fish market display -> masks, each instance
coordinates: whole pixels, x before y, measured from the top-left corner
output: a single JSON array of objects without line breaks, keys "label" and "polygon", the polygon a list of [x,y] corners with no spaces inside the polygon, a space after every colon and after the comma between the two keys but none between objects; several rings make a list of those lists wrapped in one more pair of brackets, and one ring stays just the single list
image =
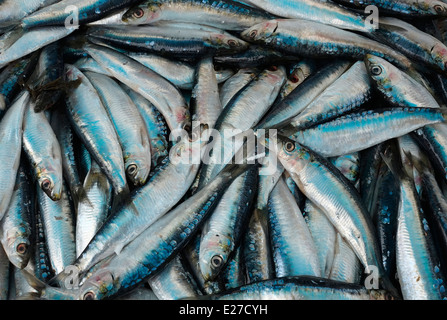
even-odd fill
[{"label": "fish market display", "polygon": [[0,300],[447,300],[447,4],[442,1],[314,0],[0,0],[0,253]]}]

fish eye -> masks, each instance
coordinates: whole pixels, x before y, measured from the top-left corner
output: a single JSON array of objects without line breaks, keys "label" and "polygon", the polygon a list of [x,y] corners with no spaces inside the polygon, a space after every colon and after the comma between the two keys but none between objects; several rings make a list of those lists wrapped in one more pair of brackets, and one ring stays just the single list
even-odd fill
[{"label": "fish eye", "polygon": [[131,176],[135,175],[138,169],[137,165],[133,164],[131,165],[129,165],[126,171],[127,171],[127,173]]},{"label": "fish eye", "polygon": [[21,254],[25,254],[26,253],[28,249],[28,245],[25,243],[21,243],[17,245],[16,249],[17,253]]},{"label": "fish eye", "polygon": [[223,259],[222,256],[218,255],[216,255],[211,258],[211,263],[212,267],[216,268],[220,268],[221,267],[223,263]]},{"label": "fish eye", "polygon": [[238,45],[236,41],[232,39],[231,39],[226,42],[232,47],[236,47]]},{"label": "fish eye", "polygon": [[290,81],[293,83],[298,83],[300,79],[299,78],[297,75],[293,75],[290,77]]},{"label": "fish eye", "polygon": [[93,300],[95,299],[95,295],[92,291],[88,291],[90,292],[85,293],[83,297],[83,300]]},{"label": "fish eye", "polygon": [[144,10],[140,8],[137,8],[133,13],[133,17],[134,17],[138,19],[143,17],[144,15]]},{"label": "fish eye", "polygon": [[374,75],[380,75],[382,72],[382,68],[379,66],[372,66],[371,69],[371,73]]},{"label": "fish eye", "polygon": [[437,13],[443,13],[444,11],[444,7],[440,5],[435,5],[434,8]]},{"label": "fish eye", "polygon": [[284,145],[284,149],[288,152],[291,152],[295,150],[295,144],[292,142],[288,142]]},{"label": "fish eye", "polygon": [[278,67],[276,66],[271,66],[267,69],[270,71],[277,71],[278,69]]},{"label": "fish eye", "polygon": [[253,39],[255,38],[257,34],[257,30],[254,30],[249,33],[249,37]]},{"label": "fish eye", "polygon": [[50,180],[48,179],[44,179],[41,184],[42,189],[45,191],[46,191],[50,190],[51,186],[52,185]]}]

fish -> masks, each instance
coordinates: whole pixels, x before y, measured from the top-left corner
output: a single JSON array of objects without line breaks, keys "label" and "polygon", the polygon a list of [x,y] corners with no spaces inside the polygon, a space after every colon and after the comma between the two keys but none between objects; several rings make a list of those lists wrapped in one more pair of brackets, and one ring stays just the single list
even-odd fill
[{"label": "fish", "polygon": [[336,4],[327,2],[308,0],[303,1],[287,0],[276,1],[270,0],[246,0],[247,3],[263,9],[280,17],[294,19],[305,19],[311,21],[317,21],[332,26],[343,29],[353,30],[365,32],[369,32],[374,29],[365,22],[363,17]]},{"label": "fish", "polygon": [[252,43],[262,44],[266,46],[287,54],[299,55],[305,57],[333,57],[353,59],[362,59],[368,53],[382,57],[402,68],[405,70],[413,70],[415,67],[413,62],[403,54],[384,44],[362,35],[318,22],[302,19],[275,19],[255,25],[243,31],[241,34],[242,39]]},{"label": "fish", "polygon": [[53,130],[49,121],[46,117],[44,113],[35,111],[34,103],[30,103],[25,111],[23,139],[23,148],[32,166],[34,172],[34,176],[40,187],[51,200],[56,201],[60,200],[62,196],[63,176],[62,154],[59,142],[56,135]]},{"label": "fish", "polygon": [[[371,110],[345,115],[311,128],[299,131],[292,138],[301,144],[306,146],[323,156],[329,157],[338,156],[358,151],[375,145],[390,139],[398,137],[428,125],[445,122],[442,110],[435,108],[386,108]],[[362,122],[361,126],[350,125],[356,122]],[[337,140],[332,142],[331,139]]]},{"label": "fish", "polygon": [[[436,300],[443,299],[445,290],[443,286],[443,278],[433,241],[432,235],[426,219],[425,214],[421,209],[420,200],[416,190],[412,176],[412,162],[417,162],[417,159],[408,156],[399,158],[400,161],[392,163],[384,156],[387,164],[399,180],[400,196],[397,221],[396,242],[396,259],[397,271],[403,299],[408,300],[419,300],[423,299]],[[396,166],[400,162],[401,168]]]},{"label": "fish", "polygon": [[365,64],[367,68],[369,76],[375,89],[379,91],[383,97],[390,105],[398,107],[416,107],[437,108],[441,107],[430,91],[422,84],[403,71],[387,61],[379,57],[371,55],[365,55]]},{"label": "fish", "polygon": [[153,292],[159,300],[178,300],[190,297],[197,296],[202,294],[189,271],[184,266],[182,258],[178,255],[170,261],[160,272],[149,278],[148,283]]},{"label": "fish", "polygon": [[270,243],[272,247],[272,254],[275,267],[275,277],[298,276],[302,275],[320,277],[321,271],[320,260],[318,259],[317,250],[311,233],[300,209],[294,198],[283,179],[279,179],[275,187],[270,194],[268,202]]},{"label": "fish", "polygon": [[[77,87],[73,87],[67,92],[66,101],[68,117],[76,133],[89,152],[105,173],[112,184],[115,194],[126,193],[129,187],[126,177],[124,163],[124,159],[116,131],[98,94],[93,86],[86,76],[78,69],[72,65],[65,65],[65,72],[68,80],[77,81],[79,85]],[[105,136],[109,137],[106,144],[101,138]],[[89,112],[94,104],[94,112]]]},{"label": "fish", "polygon": [[4,216],[8,208],[14,189],[17,173],[19,169],[21,156],[23,138],[23,125],[25,112],[31,95],[26,91],[22,91],[17,98],[13,101],[11,106],[0,121],[0,144],[3,146],[0,149],[0,159],[2,159],[4,164],[0,170],[0,176],[2,177],[0,187],[0,221]]},{"label": "fish", "polygon": [[159,21],[191,22],[197,23],[197,16],[200,16],[200,23],[206,25],[227,30],[233,30],[240,31],[257,23],[273,18],[274,16],[262,10],[235,1],[221,0],[217,3],[209,0],[197,0],[186,2],[179,0],[149,0],[130,8],[122,17],[123,23],[139,25],[152,24]]},{"label": "fish", "polygon": [[[379,249],[372,222],[357,191],[352,184],[328,160],[312,150],[286,137],[278,135],[268,136],[259,133],[259,137],[266,147],[276,154],[284,167],[291,175],[304,195],[323,211],[334,226],[354,251],[365,269],[366,274],[370,271],[371,266],[376,266],[381,285],[395,296],[400,296],[384,273]],[[338,193],[333,198],[330,193]],[[343,204],[339,205],[340,200]]]},{"label": "fish", "polygon": [[75,225],[75,214],[73,205],[69,195],[67,186],[63,184],[60,200],[56,201],[51,200],[39,185],[36,186],[36,200],[39,211],[41,215],[43,229],[45,234],[46,245],[48,249],[49,260],[52,268],[56,274],[64,272],[65,268],[73,263],[76,258]]},{"label": "fish", "polygon": [[[82,285],[76,290],[52,287],[41,283],[30,277],[30,281],[40,292],[40,298],[76,300],[97,300],[110,299],[130,291],[144,281],[163,266],[171,258],[188,243],[202,223],[210,215],[228,186],[235,179],[253,165],[249,164],[241,165],[230,164],[226,169],[222,170],[216,178],[193,196],[183,202],[154,223],[124,248],[121,253],[106,261],[107,267],[103,266],[92,270],[92,274],[82,281]],[[125,260],[127,267],[122,269]],[[120,281],[114,281],[114,277]]]},{"label": "fish", "polygon": [[388,2],[372,0],[363,1],[353,0],[336,0],[336,2],[349,7],[359,8],[363,9],[370,5],[374,5],[386,14],[397,15],[403,18],[416,17],[414,16],[423,17],[441,17],[447,15],[447,8],[443,1],[421,1],[416,3],[411,1],[403,0]]},{"label": "fish", "polygon": [[135,186],[140,186],[145,184],[148,178],[151,168],[151,147],[148,132],[144,120],[137,107],[126,93],[114,79],[104,75],[91,72],[83,72],[89,80],[98,94],[116,131],[122,150],[124,165],[126,173],[126,178]]},{"label": "fish", "polygon": [[239,245],[242,239],[243,230],[247,227],[249,219],[249,214],[253,203],[257,188],[258,172],[256,166],[252,167],[235,179],[226,191],[217,205],[211,217],[204,223],[201,234],[199,256],[200,270],[205,281],[214,280],[222,271],[228,262],[231,256]]},{"label": "fish", "polygon": [[194,115],[194,120],[201,124],[207,125],[209,129],[213,128],[223,109],[219,94],[219,88],[216,76],[214,62],[212,57],[206,57],[198,62],[196,69],[195,79],[195,84],[192,90],[190,103],[190,107]]},{"label": "fish", "polygon": [[204,296],[204,300],[260,300],[264,301],[271,300],[365,300],[395,300],[395,298],[387,292],[383,290],[367,290],[363,285],[353,284],[348,284],[344,282],[309,276],[298,276],[296,277],[285,277],[262,281],[236,288],[217,294]]},{"label": "fish", "polygon": [[159,75],[131,58],[111,49],[90,45],[86,47],[87,52],[101,65],[102,65],[118,80],[131,88],[153,103],[166,119],[169,127],[172,131],[184,129],[191,126],[189,109],[184,98],[176,87]]},{"label": "fish", "polygon": [[136,2],[135,0],[113,1],[106,2],[95,0],[62,0],[44,7],[25,17],[21,21],[20,26],[25,29],[35,29],[38,27],[46,27],[51,26],[64,27],[68,26],[71,29],[79,28],[79,26],[101,19],[126,7]]},{"label": "fish", "polygon": [[[196,176],[202,155],[200,146],[206,143],[198,133],[193,140],[186,136],[170,150],[170,155],[152,176],[144,187],[134,190],[126,200],[113,207],[107,218],[83,251],[71,265],[79,269],[80,274],[85,273],[92,267],[109,256],[120,253],[131,241],[163,216],[183,198]],[[59,278],[54,281],[61,282]],[[150,212],[146,208],[151,208]]]},{"label": "fish", "polygon": [[82,186],[86,196],[78,202],[76,213],[76,227],[75,231],[76,251],[76,257],[78,257],[84,250],[106,220],[110,212],[112,205],[112,200],[113,192],[112,187],[108,180],[106,175],[102,171],[98,164],[93,159],[91,166]]},{"label": "fish", "polygon": [[0,223],[0,241],[7,255],[8,259],[16,268],[21,269],[25,268],[28,264],[30,260],[32,252],[32,216],[34,212],[31,199],[32,196],[30,178],[28,177],[23,165],[19,169],[17,175],[13,194],[7,211]]},{"label": "fish", "polygon": [[245,50],[249,47],[247,42],[220,29],[216,28],[191,27],[187,26],[184,28],[176,28],[169,25],[165,26],[160,26],[149,25],[145,26],[100,26],[90,27],[87,36],[90,41],[102,45],[107,44],[122,49],[135,52],[142,52],[161,55],[167,57],[179,59],[186,61],[193,61],[205,55],[221,55],[240,52]]}]

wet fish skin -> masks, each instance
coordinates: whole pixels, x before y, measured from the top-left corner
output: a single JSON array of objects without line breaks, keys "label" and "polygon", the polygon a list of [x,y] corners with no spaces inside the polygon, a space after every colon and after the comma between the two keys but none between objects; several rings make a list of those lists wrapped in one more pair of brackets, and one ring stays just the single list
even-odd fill
[{"label": "wet fish skin", "polygon": [[[390,17],[384,17],[381,21],[378,28],[371,36],[403,53],[408,57],[441,74],[446,74],[446,67],[447,60],[445,57],[447,53],[447,47],[444,43],[433,36],[419,29],[412,24],[396,18]],[[445,3],[440,2],[445,9],[447,15],[447,7]]]},{"label": "wet fish skin", "polygon": [[[352,185],[330,162],[313,151],[287,138],[277,135],[272,137],[260,137],[267,147],[276,154],[285,168],[291,175],[304,195],[323,211],[336,229],[350,245],[362,263],[366,273],[372,265],[378,267],[380,283],[396,297],[398,294],[383,271],[378,243],[371,220],[356,189]],[[335,197],[330,195],[336,193]],[[340,200],[343,204],[338,204]]]},{"label": "wet fish skin", "polygon": [[22,165],[18,171],[15,183],[14,191],[7,211],[0,223],[0,240],[7,255],[9,260],[16,268],[23,269],[29,263],[32,252],[32,246],[33,242],[32,235],[31,217],[33,213],[31,198],[32,196],[30,183],[30,179],[27,175]]},{"label": "wet fish skin", "polygon": [[37,112],[52,109],[62,98],[64,93],[63,88],[65,84],[64,73],[64,61],[63,61],[59,42],[55,42],[44,47],[39,56],[37,81],[31,85],[33,92],[35,105],[35,109]]},{"label": "wet fish skin", "polygon": [[4,108],[1,109],[0,113],[0,117],[2,116],[15,98],[21,91],[24,85],[33,72],[38,59],[38,53],[35,53],[30,56],[25,57],[19,59],[14,62],[9,64],[1,71],[0,76],[0,100],[4,100]]},{"label": "wet fish skin", "polygon": [[371,4],[376,6],[387,15],[397,15],[403,18],[414,17],[432,17],[443,16],[447,14],[447,7],[443,1],[419,1],[417,2],[404,0],[394,1],[383,1],[369,0],[365,1],[351,0],[336,0],[335,2],[339,3],[348,7],[352,6],[355,8],[364,8]]},{"label": "wet fish skin", "polygon": [[317,253],[316,247],[311,233],[299,207],[283,179],[280,179],[270,194],[268,205],[269,217],[269,228],[270,240],[275,268],[275,277],[297,276],[304,275],[321,277],[321,268]]},{"label": "wet fish skin", "polygon": [[12,25],[16,23],[28,15],[42,8],[57,2],[60,0],[33,0],[29,1],[23,0],[19,1],[9,0],[4,0],[0,5],[0,25]]},{"label": "wet fish skin", "polygon": [[195,116],[193,121],[197,121],[201,124],[208,125],[209,130],[213,128],[223,109],[220,99],[219,90],[214,64],[212,57],[206,57],[199,61],[196,67],[195,84],[191,96],[190,107]]},{"label": "wet fish skin", "polygon": [[[215,134],[213,142],[207,146],[206,157],[204,159],[205,165],[201,171],[201,176],[199,182],[199,187],[203,186],[211,179],[232,159],[234,155],[242,146],[242,138],[237,137],[233,143],[232,137],[240,133],[254,128],[257,124],[267,112],[277,97],[282,86],[286,79],[286,72],[283,66],[272,66],[271,68],[265,69],[261,72],[235,95],[225,107],[223,111],[218,118],[214,127],[219,134]],[[256,105],[251,102],[254,100],[258,101]]]},{"label": "wet fish skin", "polygon": [[116,79],[128,86],[143,96],[156,106],[158,110],[162,113],[172,131],[184,129],[186,127],[191,127],[189,109],[183,97],[176,87],[160,76],[148,68],[146,68],[135,60],[109,48],[90,45],[85,48],[90,55],[101,65],[107,69]]},{"label": "wet fish skin", "polygon": [[257,282],[218,294],[204,296],[203,300],[209,299],[210,300],[328,300],[332,299],[337,300],[393,300],[393,297],[383,290],[366,290],[364,286],[355,284],[349,284],[342,282],[321,278],[306,276],[299,276],[297,277],[287,277]]},{"label": "wet fish skin", "polygon": [[306,80],[306,79],[317,71],[317,66],[314,60],[309,59],[305,59],[298,62],[291,66],[289,71],[288,80],[284,85],[279,95],[281,100],[285,99],[291,92]]},{"label": "wet fish skin", "polygon": [[27,107],[29,99],[29,94],[24,90],[16,99],[0,121],[0,144],[3,146],[0,149],[0,159],[4,164],[0,169],[1,182],[0,183],[0,220],[3,218],[9,205],[14,188],[16,176],[19,168],[21,156],[23,138],[23,123],[25,111]]},{"label": "wet fish skin", "polygon": [[223,84],[220,88],[220,98],[223,108],[225,108],[234,96],[250,82],[254,79],[259,71],[255,68],[243,68],[238,70],[239,71],[226,81]]},{"label": "wet fish skin", "polygon": [[121,86],[126,92],[135,104],[144,120],[146,125],[150,141],[152,158],[151,163],[154,168],[161,164],[164,158],[168,157],[169,151],[169,136],[167,123],[164,118],[154,105],[138,93],[123,84]]},{"label": "wet fish skin", "polygon": [[76,256],[78,257],[84,250],[88,244],[98,231],[109,215],[112,204],[112,200],[113,190],[108,180],[96,162],[93,160],[89,171],[84,181],[83,188],[86,195],[78,202],[76,213],[76,232],[75,236],[76,246]]},{"label": "wet fish skin", "polygon": [[[96,91],[85,75],[72,65],[66,65],[66,75],[68,80],[80,82],[77,88],[71,88],[67,94],[66,102],[68,111],[67,114],[76,133],[81,139],[83,143],[90,153],[107,175],[113,186],[115,194],[119,194],[128,190],[128,184],[126,178],[122,152],[116,132]],[[103,137],[109,137],[108,142],[104,144]],[[95,108],[91,109],[94,104]]]},{"label": "wet fish skin", "polygon": [[69,197],[69,192],[66,185],[64,185],[61,192],[61,198],[57,201],[52,201],[43,191],[40,186],[36,186],[37,192],[37,202],[42,219],[43,227],[51,265],[56,274],[62,273],[66,267],[70,265],[75,261],[76,257],[75,226],[74,210],[73,205]]},{"label": "wet fish skin", "polygon": [[404,55],[388,46],[356,33],[320,23],[302,19],[276,19],[252,26],[241,33],[241,38],[247,41],[254,43],[262,44],[275,49],[286,54],[290,54],[301,55],[307,57],[334,57],[352,59],[363,59],[366,54],[373,54],[384,58],[400,67],[404,70],[411,70],[415,68],[413,62]]},{"label": "wet fish skin", "polygon": [[[127,0],[121,1],[115,0],[106,2],[97,0],[63,0],[45,7],[22,19],[21,26],[26,29],[30,29],[38,27],[53,26],[60,26],[64,27],[68,24],[70,27],[77,22],[81,25],[98,20],[108,15],[135,3],[135,0]],[[73,14],[77,14],[77,21],[73,21]]]},{"label": "wet fish skin", "polygon": [[120,26],[108,27],[90,27],[86,37],[92,42],[101,45],[110,45],[119,49],[134,52],[142,52],[161,55],[168,58],[174,58],[179,60],[193,62],[206,55],[211,55],[215,56],[241,52],[247,49],[249,45],[247,42],[220,29],[203,26],[198,27],[186,25],[181,28],[174,27],[170,25],[165,26],[151,25],[146,26],[128,26],[124,27]]},{"label": "wet fish skin", "polygon": [[[425,213],[421,209],[420,200],[416,190],[412,176],[413,167],[406,156],[405,158],[399,158],[400,161],[392,163],[387,159],[387,164],[399,180],[400,196],[398,211],[396,241],[396,260],[397,270],[403,299],[408,300],[436,300],[445,298],[445,289],[443,286],[444,281],[432,237],[430,228],[425,217]],[[399,168],[397,167],[399,162],[403,165]]]},{"label": "wet fish skin", "polygon": [[246,228],[248,224],[250,211],[257,191],[258,179],[258,172],[257,167],[253,166],[234,180],[220,200],[212,215],[204,224],[201,235],[199,256],[200,262],[200,270],[205,281],[214,280],[221,272],[240,243],[243,237],[243,232]]},{"label": "wet fish skin", "polygon": [[82,196],[82,185],[77,163],[77,157],[75,151],[75,145],[78,141],[73,128],[69,121],[65,111],[58,108],[52,112],[51,123],[50,123],[59,143],[61,151],[62,162],[63,176],[70,190],[71,196],[73,197],[75,208],[79,200]]},{"label": "wet fish skin", "polygon": [[[200,164],[201,151],[205,142],[198,135],[194,141],[189,141],[189,137],[185,137],[170,150],[170,154],[157,169],[144,187],[138,188],[131,193],[128,199],[114,208],[104,223],[73,264],[83,274],[100,261],[114,254],[119,253],[124,247],[178,203],[188,190],[196,175]],[[152,208],[148,212],[147,208]]]},{"label": "wet fish skin", "polygon": [[379,57],[371,55],[366,55],[365,60],[365,64],[366,66],[373,85],[391,105],[399,107],[414,107],[441,108],[437,101],[425,87],[406,73],[387,61]]},{"label": "wet fish skin", "polygon": [[122,150],[127,179],[135,186],[145,185],[151,169],[151,147],[148,132],[143,118],[139,112],[137,107],[126,93],[114,79],[105,75],[89,72],[84,72],[85,76],[89,79],[99,96],[115,128]]},{"label": "wet fish skin", "polygon": [[[99,268],[95,268],[93,274],[83,280],[81,287],[77,290],[66,290],[60,289],[56,291],[60,299],[74,299],[81,300],[93,299],[100,300],[121,295],[133,289],[165,265],[178,252],[186,245],[206,218],[210,215],[228,186],[238,176],[252,166],[248,165],[231,165],[224,170],[209,184],[158,220],[127,246],[123,250],[121,254],[108,261]],[[45,289],[53,289],[47,285]],[[48,292],[44,290],[44,294]]]},{"label": "wet fish skin", "polygon": [[129,9],[123,16],[122,20],[126,23],[139,25],[152,24],[158,21],[196,22],[199,14],[201,18],[200,23],[227,30],[234,30],[239,31],[256,23],[274,18],[274,16],[264,11],[238,2],[223,0],[216,2],[208,0],[203,1],[199,0],[190,1],[174,0],[149,0]]},{"label": "wet fish skin", "polygon": [[278,1],[274,0],[247,0],[246,3],[263,9],[277,16],[292,19],[306,19],[312,21],[317,21],[332,26],[343,29],[366,32],[373,31],[372,27],[365,22],[363,17],[334,3],[308,0],[304,1],[282,0]]},{"label": "wet fish skin", "polygon": [[18,59],[26,56],[50,44],[58,41],[74,32],[74,28],[56,27],[46,27],[41,29],[25,31],[20,36],[11,46],[1,51],[0,64],[0,68],[1,68]]},{"label": "wet fish skin", "polygon": [[[292,138],[301,144],[309,147],[316,152],[323,156],[329,157],[342,155],[362,150],[390,139],[404,135],[427,125],[444,122],[444,116],[441,110],[434,108],[399,108],[378,109],[365,111],[360,113],[354,113],[340,117],[317,126],[298,132]],[[354,125],[354,123],[362,123],[362,126]],[[331,141],[332,138],[337,141]]]},{"label": "wet fish skin", "polygon": [[195,282],[188,270],[184,267],[182,258],[178,255],[166,264],[164,268],[148,279],[148,283],[150,287],[159,300],[177,300],[186,298],[192,296],[202,295]]},{"label": "wet fish skin", "polygon": [[337,79],[330,85],[319,95],[301,112],[290,121],[288,128],[292,127],[294,132],[312,127],[335,118],[345,113],[358,109],[368,101],[370,100],[372,93],[372,88],[365,64],[361,61],[357,61]]},{"label": "wet fish skin", "polygon": [[60,145],[56,135],[44,113],[36,112],[33,103],[30,103],[25,112],[23,139],[23,148],[28,157],[29,161],[31,162],[35,177],[40,187],[53,201],[61,200],[63,180],[62,155]]},{"label": "wet fish skin", "polygon": [[335,61],[322,68],[309,78],[301,85],[297,87],[285,98],[271,107],[269,111],[261,121],[256,125],[255,129],[260,129],[277,128],[282,126],[305,109],[321,92],[345,72],[350,67],[351,63],[347,61]]}]

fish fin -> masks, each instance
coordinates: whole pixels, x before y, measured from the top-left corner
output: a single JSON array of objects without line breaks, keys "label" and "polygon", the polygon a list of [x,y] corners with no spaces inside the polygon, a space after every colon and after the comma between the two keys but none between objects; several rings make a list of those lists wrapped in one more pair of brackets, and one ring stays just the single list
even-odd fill
[{"label": "fish fin", "polygon": [[409,179],[407,178],[413,179],[413,176],[411,170],[404,170],[404,161],[402,158],[398,149],[399,147],[396,140],[393,140],[383,152],[380,153],[381,158],[394,176],[398,178],[398,180],[403,179]]}]

